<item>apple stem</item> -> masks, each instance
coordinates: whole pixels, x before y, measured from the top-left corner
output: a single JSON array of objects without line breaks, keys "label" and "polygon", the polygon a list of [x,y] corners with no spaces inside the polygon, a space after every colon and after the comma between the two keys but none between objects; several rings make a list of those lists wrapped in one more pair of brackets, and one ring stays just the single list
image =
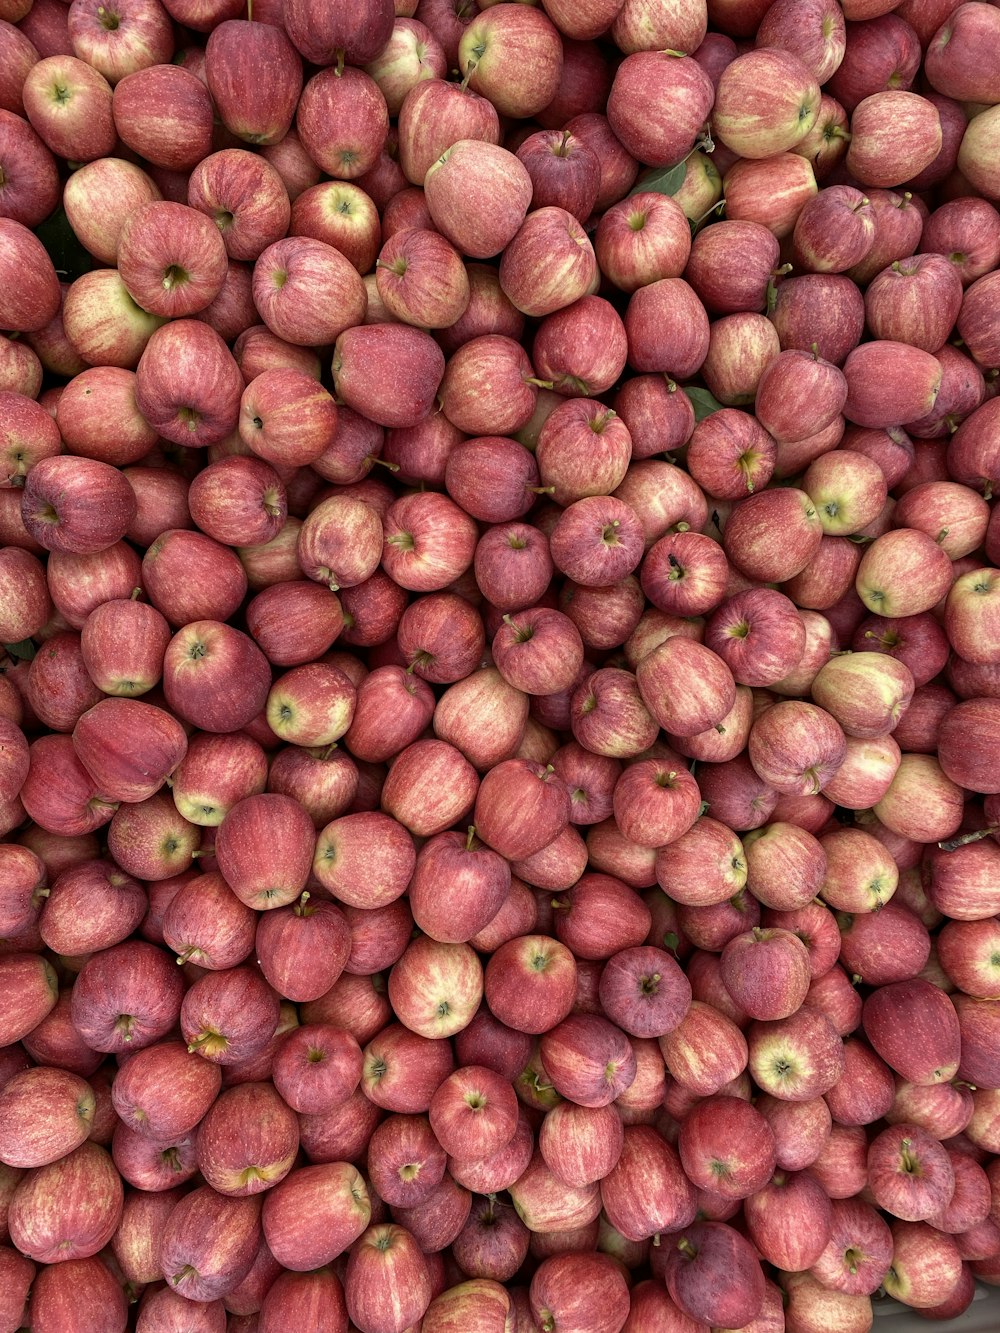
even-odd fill
[{"label": "apple stem", "polygon": [[544,380],[534,377],[523,377],[523,382],[529,384],[533,385],[541,389],[552,390],[554,386],[554,381],[548,380]]},{"label": "apple stem", "polygon": [[311,895],[308,891],[303,891],[293,910],[295,915],[300,917],[309,914],[309,909],[306,908],[306,905],[309,900]]},{"label": "apple stem", "polygon": [[687,1257],[692,1259],[697,1256],[697,1250],[686,1237],[682,1237],[677,1244],[677,1249]]},{"label": "apple stem", "polygon": [[1000,825],[991,825],[979,830],[969,832],[954,838],[938,843],[939,848],[946,851],[952,851],[969,844],[985,839],[1000,830]]},{"label": "apple stem", "polygon": [[247,0],[247,20],[252,23],[253,20],[253,0]]},{"label": "apple stem", "polygon": [[470,60],[468,64],[460,86],[463,91],[467,89],[470,81],[477,67],[478,62],[474,60]]},{"label": "apple stem", "polygon": [[693,226],[696,231],[713,213],[721,211],[725,205],[725,200],[721,199],[714,204],[703,214],[693,221]]},{"label": "apple stem", "polygon": [[143,594],[143,590],[139,585],[132,590],[130,596],[130,600],[135,601],[141,598]]},{"label": "apple stem", "polygon": [[345,65],[345,53],[343,49],[337,49],[336,58],[335,76],[339,78],[343,76]]},{"label": "apple stem", "polygon": [[474,845],[476,838],[476,826],[473,825],[468,826],[467,837],[465,845],[465,850],[470,852],[474,849]]},{"label": "apple stem", "polygon": [[364,461],[371,464],[372,466],[379,465],[384,467],[391,472],[396,473],[400,470],[400,465],[393,462],[369,455]]}]

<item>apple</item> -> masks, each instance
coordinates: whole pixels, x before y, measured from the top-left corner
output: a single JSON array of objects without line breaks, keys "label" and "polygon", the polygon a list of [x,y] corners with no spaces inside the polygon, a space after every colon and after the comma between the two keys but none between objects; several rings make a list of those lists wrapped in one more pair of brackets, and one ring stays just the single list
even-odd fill
[{"label": "apple", "polygon": [[986,567],[959,574],[948,593],[945,609],[945,628],[952,647],[964,661],[975,664],[992,663],[995,659],[994,595],[1000,584],[996,570]]},{"label": "apple", "polygon": [[247,575],[236,554],[204,534],[178,529],[169,529],[160,532],[148,548],[142,564],[142,582],[152,603],[176,629],[203,618],[221,619],[230,616],[242,602],[247,591]]},{"label": "apple", "polygon": [[811,979],[808,954],[802,942],[790,932],[756,927],[750,931],[736,936],[723,947],[720,963],[722,980],[733,999],[752,1018],[771,1021],[790,1017],[804,1001]]},{"label": "apple", "polygon": [[116,1113],[129,1129],[154,1141],[165,1142],[189,1134],[205,1115],[217,1096],[221,1085],[221,1072],[218,1067],[188,1052],[182,1042],[168,1040],[145,1047],[128,1060],[114,1080],[112,1098]]},{"label": "apple", "polygon": [[135,496],[123,475],[109,464],[91,459],[63,455],[42,459],[34,466],[26,479],[21,498],[22,518],[29,532],[46,550],[77,554],[95,553],[107,549],[123,537],[136,512]]},{"label": "apple", "polygon": [[248,636],[218,621],[203,620],[192,622],[173,636],[164,656],[163,687],[169,706],[186,721],[204,731],[225,732],[238,730],[252,720],[263,709],[270,686],[270,670],[266,659]]},{"label": "apple", "polygon": [[859,1333],[872,1324],[872,1303],[868,1295],[855,1295],[823,1285],[808,1273],[797,1273],[784,1276],[782,1285],[788,1323],[794,1321],[792,1327],[809,1333],[827,1326],[827,1321],[835,1321],[838,1328],[843,1328],[845,1333]]},{"label": "apple", "polygon": [[751,1240],[766,1260],[787,1272],[803,1272],[816,1262],[830,1240],[832,1210],[829,1198],[816,1180],[807,1171],[788,1173],[779,1170],[763,1188],[744,1201],[744,1211]]},{"label": "apple", "polygon": [[114,812],[114,805],[101,800],[93,779],[77,758],[70,737],[65,735],[45,735],[33,741],[29,753],[29,771],[19,794],[24,810],[35,822],[50,833],[72,836],[90,833],[108,823]]},{"label": "apple", "polygon": [[490,6],[491,10],[474,19],[463,32],[458,45],[458,67],[464,76],[464,84],[491,101],[501,115],[529,118],[547,106],[557,92],[563,61],[563,47],[559,30],[543,12],[526,9],[518,10],[508,7]]},{"label": "apple", "polygon": [[862,99],[851,112],[851,139],[845,162],[846,168],[862,186],[886,188],[899,185],[918,175],[935,160],[942,147],[942,127],[937,108],[926,98],[911,92],[893,89],[889,91],[880,91]]},{"label": "apple", "polygon": [[84,1079],[66,1070],[42,1066],[23,1070],[6,1080],[0,1093],[0,1104],[3,1108],[3,1130],[0,1134],[0,1159],[5,1165],[20,1168],[37,1168],[56,1161],[79,1147],[89,1136],[96,1107],[94,1093]]},{"label": "apple", "polygon": [[608,123],[616,136],[633,157],[650,166],[665,167],[681,162],[696,146],[712,107],[714,89],[711,81],[695,60],[675,49],[658,50],[654,47],[628,54],[616,71],[607,106]]},{"label": "apple", "polygon": [[410,1232],[400,1226],[388,1224],[370,1226],[351,1248],[344,1281],[344,1290],[348,1312],[355,1323],[402,1331],[424,1315],[430,1303],[432,1291],[427,1263]]},{"label": "apple", "polygon": [[158,790],[182,760],[187,748],[187,739],[179,722],[160,708],[132,699],[105,699],[84,713],[74,728],[73,741],[76,753],[104,795],[115,801],[141,801]]},{"label": "apple", "polygon": [[168,1218],[161,1238],[161,1261],[163,1274],[171,1288],[191,1301],[212,1301],[235,1289],[251,1269],[258,1249],[261,1233],[261,1203],[256,1197],[233,1198],[222,1195],[207,1186],[201,1186],[182,1198]]},{"label": "apple", "polygon": [[502,906],[510,888],[510,868],[501,857],[478,841],[473,827],[467,836],[457,833],[439,833],[428,841],[418,854],[415,870],[408,891],[414,920],[419,927],[433,938],[443,943],[463,943],[471,939],[490,922]]},{"label": "apple", "polygon": [[[503,436],[487,435],[460,444],[449,453],[445,468],[445,483],[449,494],[466,515],[484,522],[503,522],[522,516],[530,507],[538,490],[538,469],[531,453],[516,441]],[[463,517],[463,522],[468,533],[468,518]]]},{"label": "apple", "polygon": [[926,981],[916,978],[879,988],[866,999],[863,1019],[866,1035],[887,1064],[908,1081],[923,1086],[949,1081],[958,1067],[960,1038],[959,1021],[947,996]]},{"label": "apple", "polygon": [[294,1114],[269,1083],[244,1083],[224,1091],[209,1110],[199,1127],[198,1146],[199,1169],[207,1184],[228,1197],[245,1197],[271,1188],[284,1178],[292,1168],[298,1148],[298,1123]]},{"label": "apple", "polygon": [[148,910],[148,900],[142,886],[112,863],[96,861],[69,868],[57,876],[48,891],[38,926],[41,937],[54,953],[66,956],[81,956],[119,943],[137,930]]},{"label": "apple", "polygon": [[397,1022],[382,1029],[364,1048],[364,1065],[361,1081],[364,1096],[382,1108],[410,1114],[426,1111],[435,1090],[455,1067],[451,1047],[442,1038],[422,1037]]},{"label": "apple", "polygon": [[682,276],[691,248],[690,230],[683,212],[675,200],[654,192],[640,192],[618,202],[604,213],[593,241],[601,270],[619,289],[630,293],[661,278],[674,278]]},{"label": "apple", "polygon": [[800,1102],[790,1102],[765,1093],[754,1103],[770,1124],[775,1140],[777,1167],[783,1171],[801,1171],[816,1161],[831,1132],[831,1116],[823,1097],[816,1097]]},{"label": "apple", "polygon": [[117,1228],[122,1212],[124,1192],[122,1182],[109,1154],[94,1143],[84,1142],[60,1159],[35,1169],[23,1178],[12,1197],[7,1220],[12,1244],[23,1254],[39,1263],[62,1262],[91,1257],[105,1247]]},{"label": "apple", "polygon": [[845,1068],[844,1051],[834,1024],[821,1010],[812,1007],[806,996],[806,1004],[780,1021],[752,1023],[749,1033],[749,1068],[757,1084],[779,1100],[808,1102],[829,1092],[843,1076]]},{"label": "apple", "polygon": [[780,792],[805,795],[821,791],[840,766],[847,750],[844,733],[834,718],[823,709],[800,701],[781,701],[769,707],[755,721],[750,732],[748,754],[754,769],[763,780]]},{"label": "apple", "polygon": [[374,168],[385,145],[389,126],[389,116],[385,98],[375,81],[365,71],[355,68],[333,70],[328,68],[321,70],[308,80],[299,99],[296,114],[296,128],[303,144],[313,161],[326,173],[342,179],[360,179]]},{"label": "apple", "polygon": [[[569,949],[559,941],[543,935],[525,935],[506,942],[492,954],[485,969],[485,995],[490,1009],[500,1021],[517,1031],[541,1033],[548,1031],[568,1016],[575,998],[577,979],[576,963]],[[533,996],[531,1006],[524,1006],[522,998],[529,993]]]},{"label": "apple", "polygon": [[363,320],[367,304],[367,295],[358,272],[347,258],[332,246],[308,236],[290,236],[271,243],[258,257],[253,270],[253,299],[267,327],[277,336],[294,345],[316,346],[333,342],[345,331]]},{"label": "apple", "polygon": [[475,1198],[473,1202],[469,1218],[452,1244],[452,1253],[462,1271],[473,1276],[506,1283],[513,1277],[527,1256],[530,1234],[513,1209],[504,1209],[488,1198]]},{"label": "apple", "polygon": [[[445,362],[443,353],[427,332],[402,325],[386,324],[363,327],[356,324],[337,336],[333,359],[333,373],[337,394],[349,407],[381,425],[392,428],[408,428],[416,426],[430,414],[444,374]],[[387,366],[392,366],[396,388],[390,400],[384,396],[382,375]]]},{"label": "apple", "polygon": [[428,168],[423,182],[427,207],[434,224],[461,253],[472,258],[484,259],[503,252],[521,228],[532,202],[532,178],[520,160],[512,153],[490,142],[463,138],[447,146]]},{"label": "apple", "polygon": [[820,99],[819,85],[813,72],[797,55],[777,47],[765,47],[738,57],[722,71],[712,112],[712,127],[723,143],[743,158],[765,158],[791,149],[809,132],[819,113]]},{"label": "apple", "polygon": [[582,1318],[591,1321],[595,1333],[608,1333],[621,1328],[629,1308],[629,1296],[627,1283],[619,1265],[608,1255],[566,1252],[550,1255],[542,1261],[532,1278],[529,1295],[532,1314],[540,1326],[568,1327]]},{"label": "apple", "polygon": [[136,373],[136,401],[143,416],[164,437],[176,444],[197,447],[219,442],[235,428],[238,420],[240,396],[243,390],[242,376],[231,354],[219,334],[199,320],[178,319],[154,332],[141,356]]},{"label": "apple", "polygon": [[746,1039],[738,1026],[713,1006],[705,1002],[693,1000],[686,1015],[674,1030],[658,1039],[661,1051],[675,1079],[685,1088],[702,1097],[712,1096],[741,1074],[747,1066],[748,1050]]},{"label": "apple", "polygon": [[255,25],[241,19],[226,18],[211,30],[205,49],[205,81],[225,128],[240,139],[253,144],[271,145],[280,143],[290,130],[302,86],[302,66],[297,52],[280,26],[262,20]]},{"label": "apple", "polygon": [[722,1222],[708,1221],[686,1228],[672,1243],[667,1255],[665,1277],[669,1293],[680,1309],[690,1318],[721,1326],[742,1327],[755,1318],[764,1303],[765,1281],[753,1247],[742,1235]]},{"label": "apple", "polygon": [[548,206],[529,213],[514,237],[505,248],[500,267],[500,283],[504,292],[518,310],[527,315],[541,317],[562,309],[592,292],[597,272],[597,263],[592,246],[579,222],[564,209]]},{"label": "apple", "polygon": [[88,162],[111,155],[116,142],[116,125],[112,115],[112,89],[99,70],[70,54],[52,53],[33,65],[26,75],[22,90],[25,113],[41,139],[54,154],[80,162]]},{"label": "apple", "polygon": [[208,1061],[223,1065],[232,1065],[260,1054],[270,1041],[278,1022],[279,1008],[277,997],[257,971],[247,965],[218,972],[205,972],[184,995],[180,1016],[181,1030],[189,1049]]},{"label": "apple", "polygon": [[517,1100],[510,1085],[499,1073],[481,1066],[465,1066],[455,1071],[439,1087],[431,1099],[429,1117],[434,1134],[446,1153],[461,1160],[477,1160],[496,1154],[509,1144],[515,1133],[518,1119]]},{"label": "apple", "polygon": [[955,1176],[947,1152],[933,1136],[917,1125],[896,1124],[884,1130],[872,1140],[868,1151],[869,1188],[877,1203],[893,1216],[910,1222],[926,1220],[945,1207],[955,1191]]},{"label": "apple", "polygon": [[184,988],[183,981],[167,953],[148,943],[131,941],[95,953],[85,963],[73,985],[71,1011],[73,1025],[92,1049],[114,1052],[140,1049],[164,1038],[177,1023]]}]

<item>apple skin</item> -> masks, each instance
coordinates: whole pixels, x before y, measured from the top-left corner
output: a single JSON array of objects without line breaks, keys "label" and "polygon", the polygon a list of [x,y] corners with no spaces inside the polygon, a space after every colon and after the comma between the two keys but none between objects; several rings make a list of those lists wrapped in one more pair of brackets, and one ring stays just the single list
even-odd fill
[{"label": "apple skin", "polygon": [[176,1024],[183,992],[183,980],[167,953],[150,944],[132,941],[92,954],[78,975],[72,991],[71,1016],[74,1027],[92,1049],[112,1052],[140,1049],[164,1038]]},{"label": "apple skin", "polygon": [[811,691],[813,700],[833,715],[848,736],[871,739],[893,730],[912,699],[914,687],[913,675],[905,664],[883,654],[860,652],[833,659],[820,670],[813,682]]},{"label": "apple skin", "polygon": [[467,836],[454,832],[439,833],[427,842],[418,854],[416,866],[408,891],[415,923],[426,933],[440,942],[453,943],[467,942],[490,922],[502,906],[510,890],[510,867],[504,859],[475,839],[474,828]]},{"label": "apple skin", "polygon": [[825,1286],[851,1295],[871,1295],[883,1281],[891,1264],[892,1242],[890,1229],[875,1209],[859,1198],[832,1200],[832,1229],[830,1243],[809,1271]]},{"label": "apple skin", "polygon": [[408,92],[399,111],[399,160],[406,177],[413,185],[423,186],[430,167],[448,148],[459,141],[475,140],[494,145],[499,144],[500,128],[496,109],[490,101],[468,88],[438,80],[415,84]]},{"label": "apple skin", "polygon": [[139,883],[107,861],[95,861],[71,867],[56,876],[48,892],[38,924],[39,932],[46,945],[55,953],[67,956],[79,956],[119,943],[133,933],[145,917],[148,907],[147,897]]},{"label": "apple skin", "polygon": [[563,1101],[547,1112],[539,1132],[539,1148],[550,1171],[571,1187],[582,1187],[604,1179],[615,1166],[621,1154],[624,1140],[621,1118],[614,1107],[588,1108]]},{"label": "apple skin", "polygon": [[86,163],[112,154],[116,140],[116,128],[112,116],[112,92],[107,80],[92,66],[70,54],[50,54],[31,67],[26,76],[22,90],[25,113],[43,142],[55,155]]},{"label": "apple skin", "polygon": [[815,341],[819,357],[840,367],[849,353],[860,341],[864,326],[865,315],[863,298],[853,280],[840,274],[808,273],[784,280],[778,285],[774,309],[769,315],[778,333],[782,349],[794,348],[808,352]]},{"label": "apple skin", "polygon": [[229,131],[248,143],[266,145],[279,143],[291,128],[302,85],[302,64],[298,54],[280,27],[262,21],[256,26],[240,19],[227,19],[212,28],[205,50],[205,74],[207,85],[223,123]]},{"label": "apple skin", "polygon": [[21,497],[21,515],[28,532],[47,550],[82,555],[104,551],[121,539],[136,513],[136,496],[119,470],[97,460],[61,455],[40,460],[27,476]]},{"label": "apple skin", "polygon": [[263,320],[272,332],[293,345],[317,346],[333,342],[346,330],[363,321],[367,303],[367,294],[359,274],[347,258],[331,246],[307,236],[290,236],[272,243],[257,257],[253,273],[253,298]]},{"label": "apple skin", "polygon": [[[907,424],[924,416],[931,410],[941,384],[942,368],[936,358],[921,348],[890,340],[880,340],[858,346],[850,352],[844,364],[844,373],[849,388],[844,411],[849,420],[860,426],[875,429]],[[891,394],[885,391],[889,382],[893,387]]]},{"label": "apple skin", "polygon": [[516,308],[526,315],[542,317],[569,306],[582,297],[592,293],[596,285],[597,263],[591,243],[579,222],[564,209],[549,206],[535,210],[527,215],[517,233],[504,250],[500,268],[500,286]]},{"label": "apple skin", "polygon": [[248,965],[219,972],[206,972],[192,985],[182,1001],[180,1020],[181,1030],[188,1047],[206,1060],[223,1065],[233,1065],[259,1055],[271,1040],[279,1019],[279,1003],[274,993],[256,970]]},{"label": "apple skin", "polygon": [[819,85],[810,69],[792,52],[770,47],[737,57],[721,74],[712,111],[712,127],[723,143],[741,157],[759,159],[792,149],[809,132],[819,113],[820,101]]},{"label": "apple skin", "polygon": [[521,860],[541,850],[567,825],[569,816],[569,794],[564,784],[549,768],[523,760],[513,759],[501,762],[484,777],[476,797],[474,821],[481,837],[496,851],[511,860]]},{"label": "apple skin", "polygon": [[862,557],[855,582],[857,592],[869,610],[876,614],[893,618],[917,615],[930,610],[953,588],[954,573],[950,559],[931,537],[918,529],[901,527],[879,535]]}]

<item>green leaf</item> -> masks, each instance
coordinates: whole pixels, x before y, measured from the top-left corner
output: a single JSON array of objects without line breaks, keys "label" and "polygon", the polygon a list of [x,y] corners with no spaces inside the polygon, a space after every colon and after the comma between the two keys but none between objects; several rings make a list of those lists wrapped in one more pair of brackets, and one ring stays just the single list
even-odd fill
[{"label": "green leaf", "polygon": [[666,932],[663,939],[664,946],[666,950],[676,953],[679,945],[679,938],[676,932]]},{"label": "green leaf", "polygon": [[59,278],[69,283],[95,267],[96,261],[78,240],[70,225],[65,212],[61,206],[34,230],[50,256]]},{"label": "green leaf", "polygon": [[19,660],[30,661],[35,657],[37,649],[35,643],[30,639],[11,644],[4,644],[4,648],[10,656]]},{"label": "green leaf", "polygon": [[700,422],[713,413],[722,409],[723,404],[719,403],[708,390],[700,387],[685,387],[683,391],[688,397],[694,409],[696,422]]},{"label": "green leaf", "polygon": [[657,170],[638,182],[630,192],[630,195],[646,192],[655,192],[670,196],[675,195],[680,189],[684,182],[687,168],[685,160],[671,167]]}]

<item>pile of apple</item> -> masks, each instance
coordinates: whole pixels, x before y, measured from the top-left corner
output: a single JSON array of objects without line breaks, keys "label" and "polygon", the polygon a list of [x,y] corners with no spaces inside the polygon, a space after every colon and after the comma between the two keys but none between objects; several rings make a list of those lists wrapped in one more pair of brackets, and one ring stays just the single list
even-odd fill
[{"label": "pile of apple", "polygon": [[956,1317],[1000,1272],[1000,505],[1000,14],[981,0],[478,0],[255,0],[44,0],[0,0],[0,985],[0,1333],[782,1333],[865,1333],[886,1293],[929,1318]]}]

